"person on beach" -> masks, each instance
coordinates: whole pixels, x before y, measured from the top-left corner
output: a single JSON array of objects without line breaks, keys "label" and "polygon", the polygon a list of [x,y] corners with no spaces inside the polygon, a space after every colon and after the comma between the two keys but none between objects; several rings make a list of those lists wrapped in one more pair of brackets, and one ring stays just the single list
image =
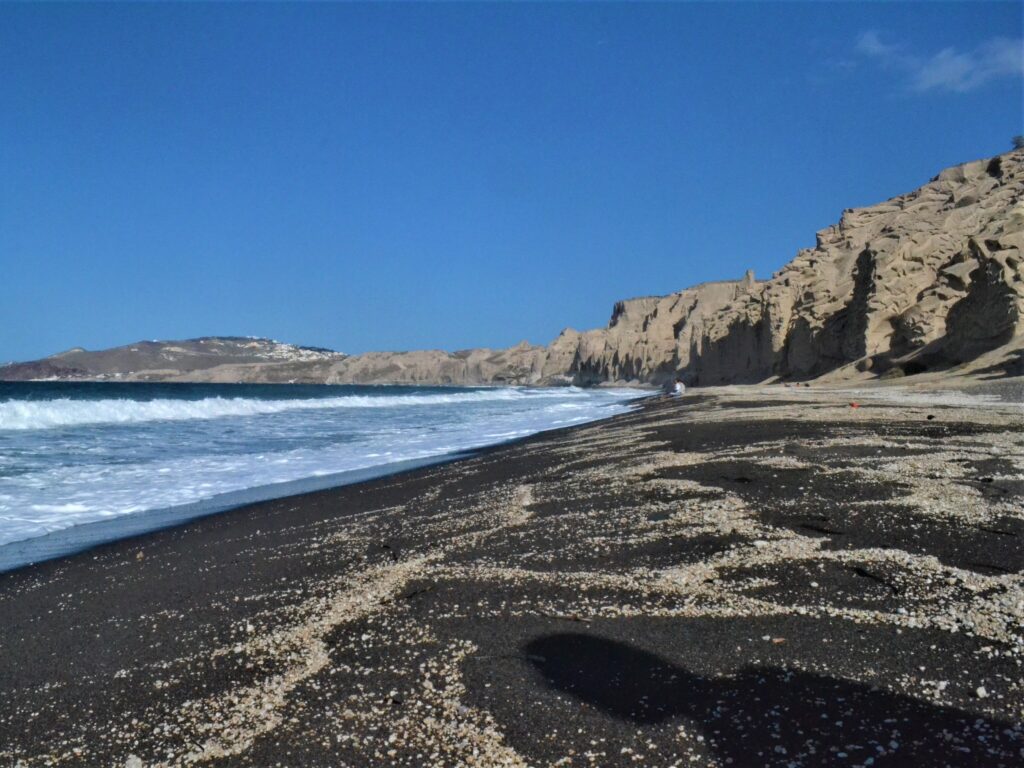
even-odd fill
[{"label": "person on beach", "polygon": [[674,385],[672,393],[676,396],[680,396],[684,394],[685,390],[685,384],[681,378],[676,378]]}]

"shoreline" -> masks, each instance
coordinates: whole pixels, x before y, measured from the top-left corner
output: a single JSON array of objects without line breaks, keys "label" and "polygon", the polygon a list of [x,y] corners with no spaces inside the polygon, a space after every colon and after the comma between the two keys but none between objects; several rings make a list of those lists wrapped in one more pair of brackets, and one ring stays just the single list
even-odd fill
[{"label": "shoreline", "polygon": [[[189,502],[96,518],[20,539],[0,543],[0,574],[49,560],[73,555],[122,539],[129,539],[263,501],[288,498],[406,472],[416,468],[449,463],[475,455],[481,451],[508,444],[533,435],[575,425],[549,425],[529,434],[465,447],[417,457],[393,460],[378,464],[225,491]],[[165,386],[162,382],[77,382],[68,384],[109,384],[120,387],[133,384]],[[631,409],[645,398],[640,393],[622,402],[622,408]],[[462,392],[489,387],[454,387]],[[186,387],[197,386],[189,383],[172,382]],[[415,390],[419,387],[403,386],[404,391]],[[202,385],[204,388],[235,385]],[[347,390],[352,385],[336,385]],[[256,385],[273,388],[278,385]],[[329,387],[335,385],[311,385]]]},{"label": "shoreline", "polygon": [[[86,553],[95,547],[145,536],[151,533],[188,524],[206,517],[240,509],[262,502],[299,498],[308,494],[402,474],[421,468],[444,465],[476,456],[486,451],[511,445],[534,436],[595,422],[589,421],[578,424],[551,427],[527,435],[469,448],[327,474],[224,492],[195,502],[151,509],[76,524],[40,535],[0,544],[0,575],[47,561]],[[638,395],[630,409],[637,407],[646,398]]]},{"label": "shoreline", "polygon": [[1019,674],[1024,655],[1024,416],[1017,405],[976,407],[873,401],[851,408],[844,395],[820,389],[751,388],[643,401],[631,412],[482,449],[461,461],[255,504],[0,576],[0,759],[32,765],[186,765],[654,765],[848,764],[1019,765],[1024,758],[1024,695]]},{"label": "shoreline", "polygon": [[0,544],[0,578],[7,573],[49,561],[83,554],[103,545],[140,538],[152,533],[185,525],[203,518],[245,508],[262,502],[298,498],[309,494],[396,475],[421,468],[446,464],[467,458],[485,448],[439,454],[435,456],[404,460],[358,469],[226,492],[196,502],[123,514],[113,518],[96,520],[69,526],[41,535]]}]

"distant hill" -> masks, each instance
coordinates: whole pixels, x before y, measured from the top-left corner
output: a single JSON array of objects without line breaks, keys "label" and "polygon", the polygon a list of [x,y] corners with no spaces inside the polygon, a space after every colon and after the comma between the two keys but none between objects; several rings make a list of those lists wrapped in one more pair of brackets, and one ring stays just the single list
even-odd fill
[{"label": "distant hill", "polygon": [[170,381],[467,384],[660,384],[678,375],[698,385],[813,378],[862,379],[951,371],[984,371],[989,375],[1024,375],[1024,149],[949,168],[917,190],[869,207],[845,210],[839,222],[817,233],[816,246],[802,251],[769,280],[757,281],[751,273],[741,280],[707,283],[664,296],[632,299],[616,303],[608,327],[581,333],[567,328],[547,347],[522,343],[504,350],[385,352],[354,356],[260,339],[214,337],[178,342],[146,342],[95,352],[76,349],[36,361],[0,367],[0,379],[101,379]]},{"label": "distant hill", "polygon": [[92,351],[76,348],[36,361],[0,366],[0,379],[9,380],[44,379],[119,380],[185,380],[223,366],[255,366],[264,371],[269,380],[277,372],[283,373],[296,366],[307,376],[318,366],[325,367],[332,363],[345,359],[346,355],[325,348],[297,346],[263,338],[225,336],[200,338],[178,341],[144,341],[104,350]]}]

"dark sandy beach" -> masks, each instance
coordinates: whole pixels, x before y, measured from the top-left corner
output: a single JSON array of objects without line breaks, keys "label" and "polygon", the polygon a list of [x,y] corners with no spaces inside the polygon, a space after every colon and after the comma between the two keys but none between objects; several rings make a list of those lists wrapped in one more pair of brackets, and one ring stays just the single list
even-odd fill
[{"label": "dark sandy beach", "polygon": [[634,413],[483,452],[475,458],[327,491],[267,502],[0,576],[0,765],[411,766],[1024,766],[1024,409],[866,398],[852,409],[849,394],[773,388],[648,401]]}]

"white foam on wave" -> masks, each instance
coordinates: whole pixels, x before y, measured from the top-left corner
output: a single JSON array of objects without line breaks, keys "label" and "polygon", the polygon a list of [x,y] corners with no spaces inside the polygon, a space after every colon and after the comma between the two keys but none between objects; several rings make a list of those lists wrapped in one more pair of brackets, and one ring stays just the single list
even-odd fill
[{"label": "white foam on wave", "polygon": [[[402,462],[454,454],[545,430],[599,419],[630,409],[638,391],[497,388],[467,391],[358,394],[317,399],[273,400],[211,397],[200,400],[63,400],[17,401],[0,402],[0,424],[9,431],[0,435],[7,452],[0,456],[0,546],[95,521],[196,504],[228,494]],[[107,422],[124,425],[116,431],[100,432],[89,427]],[[226,424],[215,420],[224,416],[255,416]],[[64,426],[60,434],[45,430]]]},{"label": "white foam on wave", "polygon": [[266,415],[291,411],[349,408],[389,408],[407,406],[429,406],[492,401],[505,401],[529,398],[564,396],[540,390],[502,388],[448,394],[354,395],[321,398],[269,400],[265,399],[212,397],[194,400],[172,399],[156,399],[145,401],[126,399],[96,399],[9,400],[0,402],[0,430],[34,430],[87,425],[136,423],[152,421],[173,421]]},{"label": "white foam on wave", "polygon": [[91,511],[87,505],[78,503],[69,503],[67,504],[31,504],[30,509],[37,512],[60,513],[81,513]]}]

